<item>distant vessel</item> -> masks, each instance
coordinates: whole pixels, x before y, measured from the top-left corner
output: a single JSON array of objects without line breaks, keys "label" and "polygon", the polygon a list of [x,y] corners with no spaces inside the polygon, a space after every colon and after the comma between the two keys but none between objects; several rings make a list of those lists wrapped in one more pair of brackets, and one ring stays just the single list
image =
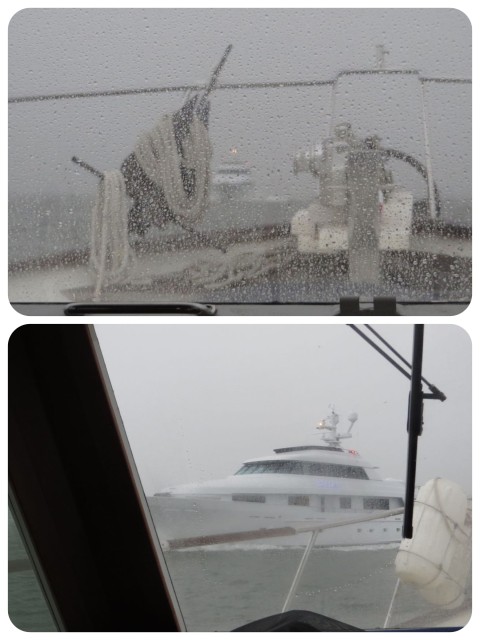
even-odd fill
[{"label": "distant vessel", "polygon": [[250,168],[246,162],[239,159],[237,148],[233,147],[230,151],[230,157],[213,172],[212,181],[213,189],[220,199],[231,199],[243,197],[252,186],[251,172]]},{"label": "distant vessel", "polygon": [[[252,541],[256,544],[303,545],[309,538],[308,527],[324,524],[325,528],[318,536],[316,544],[322,546],[380,544],[400,542],[402,516],[398,513],[403,506],[404,486],[402,482],[383,480],[372,465],[362,459],[356,451],[341,448],[340,443],[342,439],[351,437],[350,431],[357,418],[356,413],[349,416],[350,427],[347,433],[337,434],[338,416],[333,410],[330,416],[320,422],[318,427],[323,444],[309,443],[274,450],[274,454],[246,461],[235,474],[223,479],[166,488],[148,500],[162,543],[169,548],[182,548],[207,544]],[[344,521],[351,523],[340,526],[334,524]]]}]

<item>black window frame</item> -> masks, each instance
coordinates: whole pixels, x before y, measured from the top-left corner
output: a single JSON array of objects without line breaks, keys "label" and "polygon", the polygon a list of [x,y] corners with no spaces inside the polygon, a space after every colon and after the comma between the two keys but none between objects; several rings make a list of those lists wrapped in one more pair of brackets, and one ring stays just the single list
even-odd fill
[{"label": "black window frame", "polygon": [[127,441],[93,328],[86,325],[25,325],[16,330],[9,340],[9,419],[8,428],[9,502],[15,519],[27,543],[29,554],[59,630],[72,632],[153,631],[173,631],[186,630],[174,593]]}]

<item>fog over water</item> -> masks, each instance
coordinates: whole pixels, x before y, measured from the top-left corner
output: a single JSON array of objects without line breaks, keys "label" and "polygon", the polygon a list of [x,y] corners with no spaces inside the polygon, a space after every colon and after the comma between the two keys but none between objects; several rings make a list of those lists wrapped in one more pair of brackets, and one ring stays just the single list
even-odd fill
[{"label": "fog over water", "polygon": [[[205,83],[228,44],[234,45],[220,78],[220,83],[332,80],[341,71],[376,67],[375,45],[384,44],[388,52],[385,63],[388,68],[418,70],[422,77],[471,77],[471,28],[467,17],[456,9],[201,9],[26,9],[14,15],[9,27],[9,97],[119,89],[131,89]],[[92,177],[69,162],[74,153],[102,170],[118,167],[133,147],[140,132],[153,126],[160,114],[177,109],[186,97],[184,93],[58,100],[10,105],[10,191],[13,196],[23,193],[90,193],[97,187]],[[222,161],[233,145],[252,168],[256,196],[284,198],[315,195],[319,186],[310,175],[293,176],[292,159],[295,152],[323,139],[329,132],[331,109],[331,86],[299,88],[219,90],[212,95],[210,131],[214,149],[214,165]],[[424,159],[420,85],[414,77],[395,76],[385,79],[347,76],[339,82],[335,121],[349,120],[360,137],[377,133],[385,144]],[[471,89],[464,85],[428,85],[427,107],[430,123],[434,174],[445,199],[469,199],[471,187]],[[421,194],[425,189],[424,183],[410,168],[398,167],[400,179]]]},{"label": "fog over water", "polygon": [[[382,477],[404,480],[407,443],[406,423],[409,381],[347,326],[339,325],[259,325],[195,325],[127,326],[97,325],[96,330],[127,434],[146,493],[150,495],[171,484],[223,477],[237,471],[245,459],[272,454],[274,448],[304,444],[304,440],[311,439],[319,420],[328,415],[332,405],[341,417],[340,431],[347,431],[349,414],[355,411],[360,416],[353,429],[353,439],[344,441],[345,448],[354,448],[367,460],[378,467]],[[457,481],[471,495],[472,428],[471,423],[471,344],[466,332],[453,325],[428,325],[425,330],[424,377],[447,395],[446,402],[425,400],[425,430],[419,441],[418,484],[438,475]],[[413,327],[392,325],[375,327],[407,360],[411,362]]]}]

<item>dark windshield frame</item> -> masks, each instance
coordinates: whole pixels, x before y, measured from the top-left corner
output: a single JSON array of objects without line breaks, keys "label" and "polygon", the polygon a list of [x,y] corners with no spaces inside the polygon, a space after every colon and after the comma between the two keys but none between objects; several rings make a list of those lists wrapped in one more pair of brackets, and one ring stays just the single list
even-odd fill
[{"label": "dark windshield frame", "polygon": [[60,631],[179,631],[185,628],[168,574],[128,445],[94,332],[87,325],[26,325],[14,331],[9,344],[9,496],[14,515],[29,544],[29,553]]}]

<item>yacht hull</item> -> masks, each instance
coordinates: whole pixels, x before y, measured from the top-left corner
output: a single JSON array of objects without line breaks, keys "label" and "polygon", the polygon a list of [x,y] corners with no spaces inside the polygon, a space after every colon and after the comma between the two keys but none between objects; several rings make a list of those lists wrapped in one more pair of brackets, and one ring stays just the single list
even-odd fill
[{"label": "yacht hull", "polygon": [[[346,514],[337,512],[320,512],[316,509],[300,506],[285,506],[232,501],[231,497],[214,498],[206,497],[181,497],[155,496],[147,499],[160,541],[164,548],[184,548],[230,544],[261,546],[305,546],[311,538],[311,532],[295,533],[295,530],[321,525],[329,525],[354,518],[371,517],[372,513],[367,511]],[[402,516],[391,516],[383,518],[325,529],[317,534],[316,546],[323,547],[369,545],[378,545],[401,542]]]}]

